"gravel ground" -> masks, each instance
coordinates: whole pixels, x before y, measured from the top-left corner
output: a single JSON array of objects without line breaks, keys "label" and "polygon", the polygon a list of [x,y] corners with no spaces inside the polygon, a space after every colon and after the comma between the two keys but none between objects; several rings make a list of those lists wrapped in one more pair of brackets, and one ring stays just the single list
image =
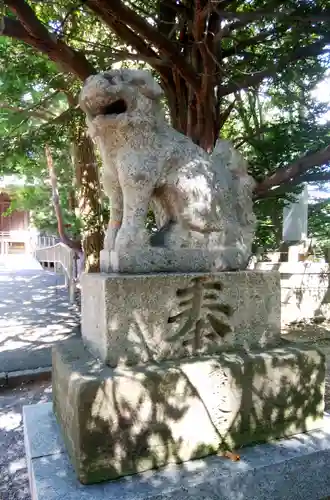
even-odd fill
[{"label": "gravel ground", "polygon": [[[0,390],[0,500],[31,500],[29,489],[25,458],[22,416],[22,407],[26,405],[46,402],[51,400],[51,384],[48,382],[40,383],[24,385],[14,389]],[[309,328],[305,329],[301,327],[293,330],[288,333],[288,337],[297,339],[308,344],[316,344],[323,349],[327,356],[328,360],[328,366],[326,380],[326,409],[330,411],[330,330],[324,324],[321,330],[317,327]]]},{"label": "gravel ground", "polygon": [[29,489],[26,466],[23,434],[22,407],[25,405],[47,402],[51,399],[51,385],[50,382],[27,385],[9,390],[1,390],[0,395],[0,500],[31,500]]}]

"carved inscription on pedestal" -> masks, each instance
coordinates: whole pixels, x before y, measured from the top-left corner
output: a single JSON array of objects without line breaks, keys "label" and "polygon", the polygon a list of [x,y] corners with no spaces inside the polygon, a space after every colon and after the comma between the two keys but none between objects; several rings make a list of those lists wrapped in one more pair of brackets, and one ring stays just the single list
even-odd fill
[{"label": "carved inscription on pedestal", "polygon": [[193,278],[189,287],[182,289],[178,289],[176,293],[177,301],[177,308],[168,318],[168,324],[176,323],[180,325],[178,330],[172,335],[168,337],[168,342],[177,342],[184,346],[191,344],[194,351],[200,350],[205,342],[212,342],[223,343],[225,338],[232,330],[230,319],[233,313],[232,307],[227,304],[223,303],[221,294],[223,287],[220,281],[208,278]]}]

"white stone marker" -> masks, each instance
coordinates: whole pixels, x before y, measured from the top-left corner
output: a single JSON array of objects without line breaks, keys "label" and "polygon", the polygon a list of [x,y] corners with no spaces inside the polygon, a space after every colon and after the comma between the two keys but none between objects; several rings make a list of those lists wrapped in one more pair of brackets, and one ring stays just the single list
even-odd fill
[{"label": "white stone marker", "polygon": [[308,189],[306,184],[303,190],[297,197],[296,201],[283,208],[283,222],[282,239],[286,242],[303,241],[307,239],[308,225]]}]

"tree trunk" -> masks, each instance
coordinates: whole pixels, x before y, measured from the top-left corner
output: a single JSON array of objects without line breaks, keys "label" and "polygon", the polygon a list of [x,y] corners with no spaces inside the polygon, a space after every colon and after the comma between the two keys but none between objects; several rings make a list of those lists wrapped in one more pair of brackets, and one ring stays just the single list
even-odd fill
[{"label": "tree trunk", "polygon": [[72,240],[66,233],[64,225],[64,221],[61,207],[60,202],[58,189],[57,184],[57,177],[54,165],[53,160],[49,146],[46,143],[45,150],[46,160],[49,173],[52,190],[52,196],[53,204],[57,221],[58,231],[59,236],[62,242],[66,245],[73,249],[76,253],[80,255],[82,250],[80,241]]},{"label": "tree trunk", "polygon": [[[152,3],[156,12],[146,14],[144,8],[121,0],[84,0],[83,4],[105,23],[117,37],[134,50],[159,73],[168,99],[173,126],[190,137],[207,151],[211,151],[222,127],[233,107],[233,103],[228,104],[226,97],[255,86],[283,71],[291,64],[321,55],[330,42],[329,30],[319,26],[329,19],[328,10],[312,6],[307,13],[299,5],[284,10],[271,8],[266,12],[255,4],[250,11],[241,10],[242,4],[228,0],[157,0]],[[64,42],[63,37],[55,34],[40,20],[33,7],[25,0],[5,0],[4,4],[9,8],[11,15],[1,17],[0,34],[19,40],[35,48],[57,64],[62,71],[68,72],[83,80],[97,70],[83,54]],[[257,185],[255,191],[256,198],[266,197],[273,186],[309,181],[312,167],[328,163],[330,156],[330,145],[324,150],[310,154],[284,168],[280,168]],[[292,34],[292,50],[273,49],[274,35],[286,38]],[[249,36],[249,24],[255,21],[261,22],[256,35]],[[268,63],[265,68],[264,51],[257,48],[260,43],[269,51]],[[276,2],[277,7],[286,6],[286,1]],[[305,26],[302,37],[299,26]]]},{"label": "tree trunk", "polygon": [[219,118],[219,114],[217,110],[218,104],[215,96],[213,90],[209,93],[207,98],[203,96],[204,92],[196,94],[174,69],[173,72],[173,78],[163,83],[167,99],[169,104],[172,126],[185,135],[191,138],[197,144],[204,149],[209,152],[213,150],[215,143],[219,136],[221,125]]},{"label": "tree trunk", "polygon": [[[220,99],[214,88],[220,85],[221,74],[217,70],[215,58],[213,54],[214,37],[220,29],[219,15],[214,11],[209,14],[207,22],[208,28],[205,28],[205,18],[203,12],[209,0],[196,0],[196,7],[191,22],[186,22],[182,24],[179,35],[179,39],[182,47],[182,55],[185,61],[189,63],[194,73],[199,79],[198,85],[193,86],[189,80],[183,77],[179,67],[173,64],[171,71],[162,74],[162,81],[168,101],[173,125],[176,129],[188,136],[197,144],[207,151],[211,152],[219,135],[221,125],[220,112]],[[176,13],[165,1],[159,1],[159,16],[158,29],[165,37],[170,38],[173,31],[172,27],[175,22]]]},{"label": "tree trunk", "polygon": [[103,247],[104,233],[99,176],[99,172],[93,143],[91,139],[87,136],[84,124],[80,118],[74,133],[74,149],[73,153],[78,192],[77,196],[79,213],[82,221],[82,244],[84,255],[85,272],[99,272],[100,268],[100,252]]}]

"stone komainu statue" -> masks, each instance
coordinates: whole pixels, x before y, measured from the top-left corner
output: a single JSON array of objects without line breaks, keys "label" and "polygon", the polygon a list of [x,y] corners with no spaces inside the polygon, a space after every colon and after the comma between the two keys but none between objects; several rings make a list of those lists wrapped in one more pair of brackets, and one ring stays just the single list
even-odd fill
[{"label": "stone komainu statue", "polygon": [[[228,141],[219,140],[212,154],[208,154],[189,139],[172,128],[166,120],[160,100],[163,94],[162,89],[149,72],[125,69],[104,72],[87,78],[80,94],[80,105],[85,113],[89,132],[98,145],[103,163],[103,180],[104,190],[111,200],[111,215],[105,241],[105,250],[120,253],[139,251],[148,252],[154,246],[178,252],[190,249],[198,249],[210,254],[210,271],[246,268],[250,256],[255,224],[252,203],[253,180],[247,173],[247,163]],[[150,202],[154,208],[159,231],[151,237],[144,226]]]}]

